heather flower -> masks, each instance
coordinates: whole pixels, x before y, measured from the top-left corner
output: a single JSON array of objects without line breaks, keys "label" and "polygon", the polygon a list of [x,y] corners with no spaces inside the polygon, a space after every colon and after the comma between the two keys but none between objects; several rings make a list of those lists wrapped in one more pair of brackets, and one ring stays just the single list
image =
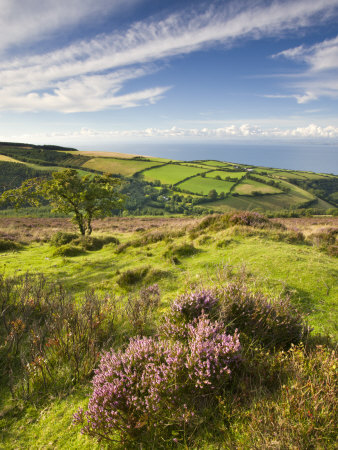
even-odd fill
[{"label": "heather flower", "polygon": [[183,318],[187,321],[190,321],[198,317],[203,313],[211,315],[215,310],[218,304],[218,299],[213,290],[202,289],[197,291],[182,295],[175,300],[172,304],[171,308],[174,316]]},{"label": "heather flower", "polygon": [[131,340],[125,351],[111,351],[104,354],[93,380],[93,393],[86,412],[79,410],[74,417],[74,422],[84,425],[83,432],[97,437],[109,439],[116,431],[120,432],[121,440],[138,439],[145,435],[167,432],[170,427],[192,427],[196,420],[195,410],[199,396],[219,389],[230,376],[232,363],[238,358],[240,347],[237,331],[234,336],[227,335],[219,323],[211,321],[204,315],[190,323],[185,325],[186,341],[156,339],[143,337]]}]

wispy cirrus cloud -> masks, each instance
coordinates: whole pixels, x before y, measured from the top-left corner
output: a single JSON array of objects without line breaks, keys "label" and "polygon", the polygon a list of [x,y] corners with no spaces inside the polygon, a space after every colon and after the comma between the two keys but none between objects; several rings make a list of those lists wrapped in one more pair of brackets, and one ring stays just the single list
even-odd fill
[{"label": "wispy cirrus cloud", "polygon": [[[149,66],[164,59],[193,52],[218,43],[230,46],[238,39],[258,39],[265,36],[274,36],[289,30],[294,30],[311,25],[313,20],[318,21],[318,15],[322,15],[323,20],[338,7],[338,0],[289,1],[257,2],[253,7],[252,2],[230,3],[221,7],[211,7],[204,12],[192,12],[182,11],[178,14],[173,14],[159,21],[151,20],[135,23],[127,29],[99,36],[91,40],[76,42],[66,47],[42,54],[37,54],[0,61],[0,109],[5,110],[30,111],[57,111],[65,113],[102,110],[108,108],[125,108],[158,101],[170,87],[156,86],[121,95],[122,88],[126,88],[128,81],[149,74],[154,66]],[[66,8],[66,0],[56,2],[59,13],[55,22],[55,30],[66,11],[69,16],[68,22],[82,20]],[[83,17],[91,13],[99,13],[100,8],[95,9],[93,0],[81,0]],[[97,4],[106,7],[110,4],[117,7],[122,1],[98,0]],[[2,45],[10,45],[23,39],[25,31],[20,36]],[[300,102],[306,101],[306,95],[312,96],[310,89],[308,94],[299,97]],[[74,7],[79,4],[79,0],[70,0]],[[28,3],[37,3],[33,0],[29,0]],[[9,0],[5,0],[8,9]],[[50,5],[52,1],[48,0],[46,4]],[[48,7],[46,13],[49,18]]]},{"label": "wispy cirrus cloud", "polygon": [[300,104],[315,100],[322,96],[333,98],[338,98],[338,77],[337,73],[338,65],[338,37],[323,41],[307,47],[303,45],[293,48],[287,49],[274,55],[273,58],[283,57],[297,62],[306,63],[308,66],[307,70],[297,76],[297,80],[290,83],[290,88],[303,92],[300,94],[294,94],[289,96],[295,98]]},{"label": "wispy cirrus cloud", "polygon": [[75,27],[84,22],[94,21],[106,16],[108,14],[115,14],[132,7],[145,0],[31,0],[1,0],[0,17],[0,54],[12,47],[43,40],[47,38],[63,32],[66,28]]}]

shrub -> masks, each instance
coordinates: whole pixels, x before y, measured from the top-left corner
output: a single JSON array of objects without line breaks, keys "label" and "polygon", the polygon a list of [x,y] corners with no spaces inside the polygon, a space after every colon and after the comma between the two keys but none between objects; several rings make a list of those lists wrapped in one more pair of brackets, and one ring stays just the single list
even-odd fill
[{"label": "shrub", "polygon": [[228,228],[235,225],[244,226],[248,226],[261,229],[266,228],[273,228],[286,229],[282,224],[270,221],[267,217],[262,214],[256,212],[244,211],[235,211],[237,212],[228,213],[220,215],[218,214],[208,216],[203,219],[197,226],[193,227],[191,231],[199,231],[209,229],[207,230],[217,231]]},{"label": "shrub", "polygon": [[305,324],[302,316],[291,303],[289,298],[269,299],[262,294],[250,292],[245,285],[236,283],[230,283],[227,286],[217,289],[215,294],[218,298],[220,307],[219,312],[219,319],[231,330],[238,329],[244,336],[244,334],[251,339],[256,340],[265,346],[271,348],[288,348],[293,344],[297,344],[309,334],[309,327]]},{"label": "shrub", "polygon": [[308,237],[311,243],[319,247],[319,249],[333,256],[338,256],[338,247],[337,242],[338,228],[330,227],[332,228],[324,228],[312,234]]},{"label": "shrub", "polygon": [[164,254],[164,258],[165,257],[171,260],[175,263],[177,263],[175,261],[179,262],[178,258],[191,256],[199,252],[199,250],[191,243],[183,243],[176,246],[171,245],[168,249]]},{"label": "shrub", "polygon": [[261,398],[252,405],[246,413],[246,426],[241,431],[248,448],[295,448],[299,449],[322,448],[335,448],[337,433],[336,425],[337,409],[336,395],[337,381],[337,356],[331,349],[320,346],[308,351],[302,346],[294,346],[287,353],[283,352],[278,353],[270,363],[282,368],[287,377],[281,384],[280,388],[266,398]]},{"label": "shrub", "polygon": [[151,268],[147,274],[145,279],[146,283],[154,283],[162,280],[166,278],[170,278],[173,276],[171,272],[169,271],[153,268]]},{"label": "shrub", "polygon": [[224,239],[217,242],[216,247],[219,248],[224,248],[230,245],[233,241],[231,238],[226,238],[228,239]]},{"label": "shrub", "polygon": [[50,240],[50,244],[56,247],[60,247],[70,243],[79,237],[77,234],[73,233],[63,232],[59,231],[53,235]]},{"label": "shrub", "polygon": [[204,314],[219,321],[224,324],[228,331],[233,333],[237,329],[248,340],[252,340],[269,348],[288,348],[293,344],[297,344],[308,335],[309,329],[304,322],[302,315],[292,306],[288,298],[280,299],[269,299],[260,293],[252,293],[241,283],[234,282],[222,287],[196,291],[181,296],[174,300],[171,306],[170,325],[166,324],[162,330],[165,335],[184,333],[184,328],[179,327],[180,322],[186,323]]},{"label": "shrub", "polygon": [[73,257],[76,256],[80,255],[84,253],[84,249],[81,247],[71,244],[67,244],[59,247],[53,252],[53,256]]},{"label": "shrub", "polygon": [[202,289],[197,291],[181,295],[181,296],[174,300],[171,306],[171,310],[175,319],[179,318],[184,320],[185,322],[189,322],[197,318],[203,314],[214,315],[216,311],[217,306],[219,306],[219,301],[215,291]]},{"label": "shrub", "polygon": [[120,433],[121,444],[130,441],[167,448],[173,441],[184,438],[183,431],[193,430],[197,423],[203,422],[204,399],[212,395],[214,399],[219,391],[229,379],[232,367],[240,349],[238,335],[232,336],[225,334],[221,326],[202,317],[196,323],[190,324],[186,342],[150,338],[132,339],[126,350],[117,352],[111,351],[103,356],[93,381],[94,390],[87,411],[80,410],[75,416],[75,422],[84,425],[83,432],[90,435],[109,440],[116,438],[116,430]]},{"label": "shrub", "polygon": [[145,266],[141,267],[127,270],[127,271],[121,273],[117,280],[117,284],[121,287],[124,288],[128,288],[142,281],[146,276],[149,270],[149,267]]},{"label": "shrub", "polygon": [[12,279],[0,277],[0,314],[2,318],[0,325],[0,336],[2,343],[0,350],[0,358],[2,362],[0,369],[0,375],[10,388],[13,397],[26,399],[37,398],[41,399],[43,394],[54,392],[64,392],[79,382],[87,379],[98,361],[101,349],[109,348],[114,337],[115,325],[114,300],[108,297],[99,297],[92,292],[87,292],[80,305],[57,283],[50,283],[42,276],[28,276]]},{"label": "shrub", "polygon": [[4,252],[12,250],[18,250],[22,248],[22,247],[23,246],[18,243],[8,239],[0,239],[0,252]]},{"label": "shrub", "polygon": [[125,308],[126,315],[133,328],[134,332],[140,335],[144,334],[147,328],[151,328],[154,323],[154,314],[160,303],[160,293],[158,285],[154,284],[140,290],[137,296],[129,296]]}]

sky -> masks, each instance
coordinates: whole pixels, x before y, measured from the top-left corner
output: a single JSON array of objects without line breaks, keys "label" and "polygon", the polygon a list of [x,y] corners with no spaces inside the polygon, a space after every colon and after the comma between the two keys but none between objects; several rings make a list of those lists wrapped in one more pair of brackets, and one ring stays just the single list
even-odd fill
[{"label": "sky", "polygon": [[19,0],[0,0],[0,140],[44,144],[48,143],[100,150],[100,145],[113,148],[117,143],[224,142],[262,143],[267,142],[310,142],[338,145],[338,0],[208,0]]}]

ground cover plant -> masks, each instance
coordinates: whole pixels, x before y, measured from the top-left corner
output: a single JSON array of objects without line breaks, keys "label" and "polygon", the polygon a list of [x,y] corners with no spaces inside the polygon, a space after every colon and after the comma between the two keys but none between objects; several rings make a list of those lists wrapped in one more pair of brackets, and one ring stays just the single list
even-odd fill
[{"label": "ground cover plant", "polygon": [[[258,213],[237,212],[197,219],[187,218],[108,218],[95,221],[92,237],[95,249],[85,251],[77,256],[53,256],[54,250],[79,239],[69,219],[0,219],[0,235],[27,243],[21,250],[1,254],[0,266],[5,273],[2,279],[1,303],[8,330],[1,321],[1,360],[13,371],[5,370],[0,380],[2,393],[0,404],[1,445],[10,448],[147,448],[333,448],[336,439],[335,424],[336,357],[334,351],[337,287],[337,259],[321,248],[321,244],[331,245],[338,218],[324,217],[270,220]],[[133,397],[123,391],[129,378],[137,380],[144,391],[133,391],[135,383],[129,390]],[[183,249],[177,264],[164,254],[178,248]],[[126,283],[117,284],[125,273],[134,273],[143,272],[136,282],[126,274]],[[76,417],[82,424],[71,426],[72,417],[80,408],[84,411]],[[22,276],[26,271],[45,274],[42,279],[35,275]],[[50,345],[58,335],[63,345]],[[61,356],[67,346],[71,357]],[[28,375],[25,363],[29,363],[32,369]],[[120,414],[108,416],[109,409]]]}]

